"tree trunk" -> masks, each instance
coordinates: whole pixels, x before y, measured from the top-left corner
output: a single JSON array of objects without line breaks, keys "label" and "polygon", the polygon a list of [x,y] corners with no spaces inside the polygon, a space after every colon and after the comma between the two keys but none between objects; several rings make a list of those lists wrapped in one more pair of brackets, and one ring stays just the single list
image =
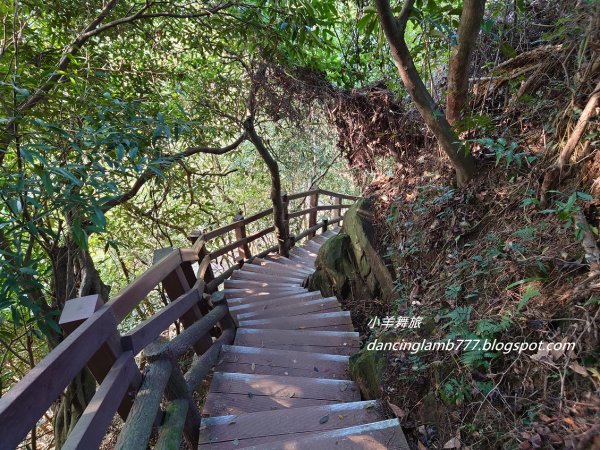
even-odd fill
[{"label": "tree trunk", "polygon": [[288,232],[285,224],[284,209],[282,197],[281,181],[277,161],[273,158],[254,128],[253,120],[250,116],[244,123],[244,127],[248,135],[248,139],[252,142],[255,147],[268,168],[271,176],[271,198],[273,205],[274,225],[278,243],[278,250],[280,255],[287,257],[289,254],[290,241]]},{"label": "tree trunk", "polygon": [[469,70],[471,63],[471,58],[479,32],[485,9],[485,0],[464,0],[458,31],[458,41],[457,45],[453,47],[449,64],[447,96],[446,117],[449,123],[453,125],[461,118],[461,114],[467,100],[469,81]]},{"label": "tree trunk", "polygon": [[436,137],[440,146],[449,157],[456,172],[458,185],[464,185],[475,176],[475,164],[469,150],[462,145],[446,119],[443,112],[438,106],[425,86],[415,66],[411,55],[404,38],[405,29],[414,0],[407,0],[403,8],[398,22],[394,17],[388,0],[375,0],[376,6],[383,29],[390,47],[393,59],[405,86],[422,118]]},{"label": "tree trunk", "polygon": [[[53,289],[54,301],[51,309],[59,311],[63,309],[66,301],[72,298],[95,294],[99,294],[104,301],[108,299],[109,287],[102,282],[88,251],[78,247],[68,235],[64,246],[56,248],[51,256],[53,261]],[[53,421],[54,437],[54,442],[57,449],[62,448],[69,434],[81,416],[95,393],[96,385],[96,380],[86,367],[73,380],[53,407],[54,417]],[[50,350],[57,346],[62,337],[56,336],[49,338]]]}]

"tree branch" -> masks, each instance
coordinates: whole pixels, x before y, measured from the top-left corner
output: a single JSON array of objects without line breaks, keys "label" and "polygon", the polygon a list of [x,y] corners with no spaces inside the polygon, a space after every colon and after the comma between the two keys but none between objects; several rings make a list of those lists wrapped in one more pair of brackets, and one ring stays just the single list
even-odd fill
[{"label": "tree branch", "polygon": [[[233,6],[231,1],[200,12],[190,13],[173,13],[165,11],[143,14],[156,4],[155,2],[148,2],[139,10],[135,13],[112,21],[100,26],[105,19],[114,9],[119,0],[110,0],[95,19],[91,21],[63,51],[61,57],[51,75],[42,85],[35,89],[34,93],[15,110],[15,116],[21,116],[45,99],[52,88],[66,79],[63,73],[68,67],[71,61],[70,57],[77,54],[90,38],[120,25],[138,20],[149,19],[157,17],[184,18],[191,18],[206,17]],[[8,147],[14,139],[16,132],[16,117],[13,117],[5,126],[0,135],[0,164],[2,164]]]},{"label": "tree branch", "polygon": [[[221,148],[207,147],[191,147],[186,150],[176,154],[165,157],[160,165],[163,168],[167,168],[176,162],[180,160],[191,156],[200,153],[221,155],[229,152],[239,147],[246,139],[246,133],[244,131],[236,141],[229,145]],[[157,173],[147,168],[140,176],[129,190],[123,194],[105,203],[102,208],[105,212],[115,207],[132,199],[148,181],[156,177]]]}]

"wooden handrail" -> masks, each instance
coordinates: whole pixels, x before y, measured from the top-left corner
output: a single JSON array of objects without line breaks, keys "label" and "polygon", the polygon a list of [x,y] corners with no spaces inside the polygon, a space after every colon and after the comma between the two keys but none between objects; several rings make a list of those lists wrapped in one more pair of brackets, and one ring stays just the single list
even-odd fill
[{"label": "wooden handrail", "polygon": [[[270,226],[247,236],[240,228],[268,216],[274,211],[270,208],[206,233],[191,233],[191,248],[162,250],[153,265],[104,305],[89,297],[69,301],[70,316],[63,324],[68,336],[0,399],[0,450],[15,448],[74,378],[86,365],[91,368],[100,386],[90,405],[68,438],[65,448],[79,448],[83,442],[96,446],[101,440],[117,408],[122,416],[128,416],[115,448],[128,448],[132,445],[146,446],[164,393],[177,413],[186,415],[186,422],[182,429],[188,443],[193,446],[197,431],[190,426],[199,413],[193,403],[191,394],[214,366],[222,345],[233,342],[235,325],[223,296],[216,293],[220,285],[244,264],[278,250],[277,246],[268,247],[251,257],[249,244],[273,232],[276,227]],[[335,216],[313,224],[291,239],[291,244],[341,221],[340,211],[351,206],[341,203],[341,199],[353,200],[358,197],[317,189],[285,196],[286,211],[290,199],[313,198],[313,207],[286,214],[286,220],[309,215],[314,218],[318,211],[333,211]],[[155,314],[121,336],[116,328],[146,296],[162,284],[171,302]],[[217,276],[213,275],[211,261],[241,247],[244,257]],[[142,350],[150,362],[141,389],[152,389],[151,395],[129,398],[126,392],[139,389],[142,377],[133,357]],[[177,320],[184,324],[185,330],[165,344],[157,345],[155,340]],[[182,375],[176,360],[193,345],[198,356],[186,374]],[[206,244],[215,238],[235,230],[236,241],[211,251],[207,251]],[[330,196],[336,204],[318,205],[317,195]],[[192,263],[199,263],[196,272],[192,269]],[[208,295],[213,293],[212,302],[207,301]],[[214,343],[210,335],[218,337]]]}]

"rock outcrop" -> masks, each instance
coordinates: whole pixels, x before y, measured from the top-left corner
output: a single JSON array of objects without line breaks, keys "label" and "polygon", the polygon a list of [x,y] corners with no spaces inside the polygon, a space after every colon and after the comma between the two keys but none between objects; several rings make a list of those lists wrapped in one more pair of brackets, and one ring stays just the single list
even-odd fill
[{"label": "rock outcrop", "polygon": [[362,198],[345,213],[342,229],[338,235],[328,240],[321,248],[315,263],[316,267],[315,273],[310,277],[308,285],[311,290],[320,290],[325,297],[334,295],[343,300],[352,297],[356,299],[379,298],[386,302],[391,301],[394,295],[394,278],[376,248],[375,229],[373,222],[373,202],[371,198]]}]

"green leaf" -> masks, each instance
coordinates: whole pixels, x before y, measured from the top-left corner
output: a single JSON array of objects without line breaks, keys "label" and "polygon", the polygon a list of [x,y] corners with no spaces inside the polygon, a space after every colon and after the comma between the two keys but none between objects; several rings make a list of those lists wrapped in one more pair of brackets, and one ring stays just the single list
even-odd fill
[{"label": "green leaf", "polygon": [[542,294],[531,284],[529,284],[526,289],[524,293],[522,298],[517,307],[516,313],[519,314],[522,310],[530,301],[532,299]]}]

